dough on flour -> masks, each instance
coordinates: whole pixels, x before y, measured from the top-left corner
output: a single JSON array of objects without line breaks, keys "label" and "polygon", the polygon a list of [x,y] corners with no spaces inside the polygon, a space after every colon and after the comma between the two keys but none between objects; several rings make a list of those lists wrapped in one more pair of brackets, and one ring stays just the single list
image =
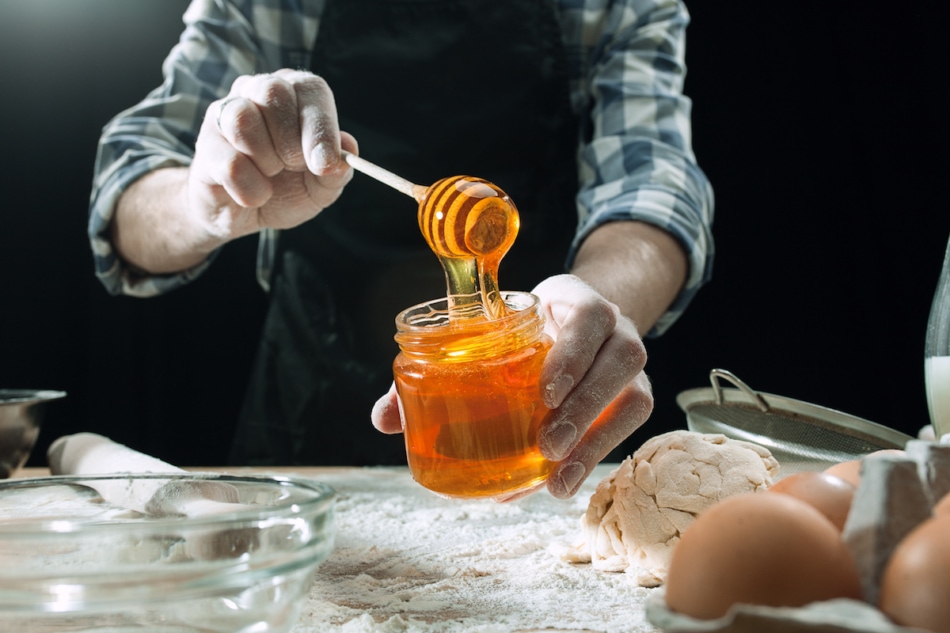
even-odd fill
[{"label": "dough on flour", "polygon": [[778,473],[779,465],[768,449],[752,443],[731,439],[719,434],[704,434],[687,431],[674,431],[651,438],[599,483],[581,520],[583,543],[564,558],[577,562],[590,562],[597,570],[634,572],[640,585],[649,587],[661,585],[665,579],[671,554],[680,536],[691,524],[699,513],[721,499],[736,494],[766,490]]}]

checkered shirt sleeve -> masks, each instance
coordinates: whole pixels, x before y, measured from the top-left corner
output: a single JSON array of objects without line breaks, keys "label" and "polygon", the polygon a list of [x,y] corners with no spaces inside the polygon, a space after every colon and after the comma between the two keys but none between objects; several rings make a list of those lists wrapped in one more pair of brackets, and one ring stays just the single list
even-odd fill
[{"label": "checkered shirt sleeve", "polygon": [[574,108],[581,114],[580,191],[578,197],[579,226],[568,260],[569,265],[581,242],[597,227],[615,220],[641,220],[668,230],[681,244],[689,259],[688,279],[677,299],[648,335],[660,335],[679,317],[701,286],[711,277],[714,248],[712,235],[713,193],[707,178],[698,166],[692,148],[690,113],[691,101],[682,93],[685,74],[685,32],[690,17],[682,2],[659,0],[576,0],[565,2],[561,17],[574,79]]}]

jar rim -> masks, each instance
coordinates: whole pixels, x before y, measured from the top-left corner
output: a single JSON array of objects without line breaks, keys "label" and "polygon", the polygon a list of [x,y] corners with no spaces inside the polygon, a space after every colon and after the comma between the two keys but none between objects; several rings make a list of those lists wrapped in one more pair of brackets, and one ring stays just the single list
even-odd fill
[{"label": "jar rim", "polygon": [[[398,333],[419,333],[429,331],[440,330],[450,325],[461,325],[465,323],[449,319],[448,297],[440,297],[411,306],[399,312],[395,320]],[[487,323],[494,329],[501,329],[533,312],[539,305],[540,301],[538,297],[530,292],[520,291],[500,291],[502,299],[513,311],[497,319],[472,321],[473,326],[484,327]]]}]

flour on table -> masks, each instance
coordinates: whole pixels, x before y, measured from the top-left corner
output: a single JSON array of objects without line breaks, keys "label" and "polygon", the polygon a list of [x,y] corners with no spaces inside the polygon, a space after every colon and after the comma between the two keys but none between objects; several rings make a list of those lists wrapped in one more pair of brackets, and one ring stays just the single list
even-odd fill
[{"label": "flour on table", "polygon": [[319,478],[338,490],[336,518],[337,532],[335,552],[320,566],[295,633],[311,633],[319,631],[381,633],[468,631],[483,633],[526,631],[596,631],[608,633],[654,633],[658,630],[645,620],[645,603],[652,590],[641,587],[629,575],[605,573],[588,565],[575,565],[561,559],[558,548],[576,539],[578,522],[598,480],[610,470],[600,466],[572,500],[557,500],[544,491],[508,505],[485,500],[457,500],[440,498],[416,485],[403,470],[368,469],[355,480],[352,475]]}]

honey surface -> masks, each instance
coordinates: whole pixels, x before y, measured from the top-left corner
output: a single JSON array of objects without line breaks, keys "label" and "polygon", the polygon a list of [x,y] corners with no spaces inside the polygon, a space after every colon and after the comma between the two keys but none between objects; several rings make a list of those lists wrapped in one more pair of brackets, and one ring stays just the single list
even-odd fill
[{"label": "honey surface", "polygon": [[408,425],[405,432],[409,465],[417,481],[431,490],[447,496],[490,497],[511,491],[514,482],[521,482],[520,487],[529,487],[544,480],[550,471],[551,463],[542,456],[537,445],[538,427],[549,411],[539,400],[538,375],[551,340],[544,338],[533,346],[499,358],[450,363],[413,363],[397,360],[395,367],[396,380]]}]

